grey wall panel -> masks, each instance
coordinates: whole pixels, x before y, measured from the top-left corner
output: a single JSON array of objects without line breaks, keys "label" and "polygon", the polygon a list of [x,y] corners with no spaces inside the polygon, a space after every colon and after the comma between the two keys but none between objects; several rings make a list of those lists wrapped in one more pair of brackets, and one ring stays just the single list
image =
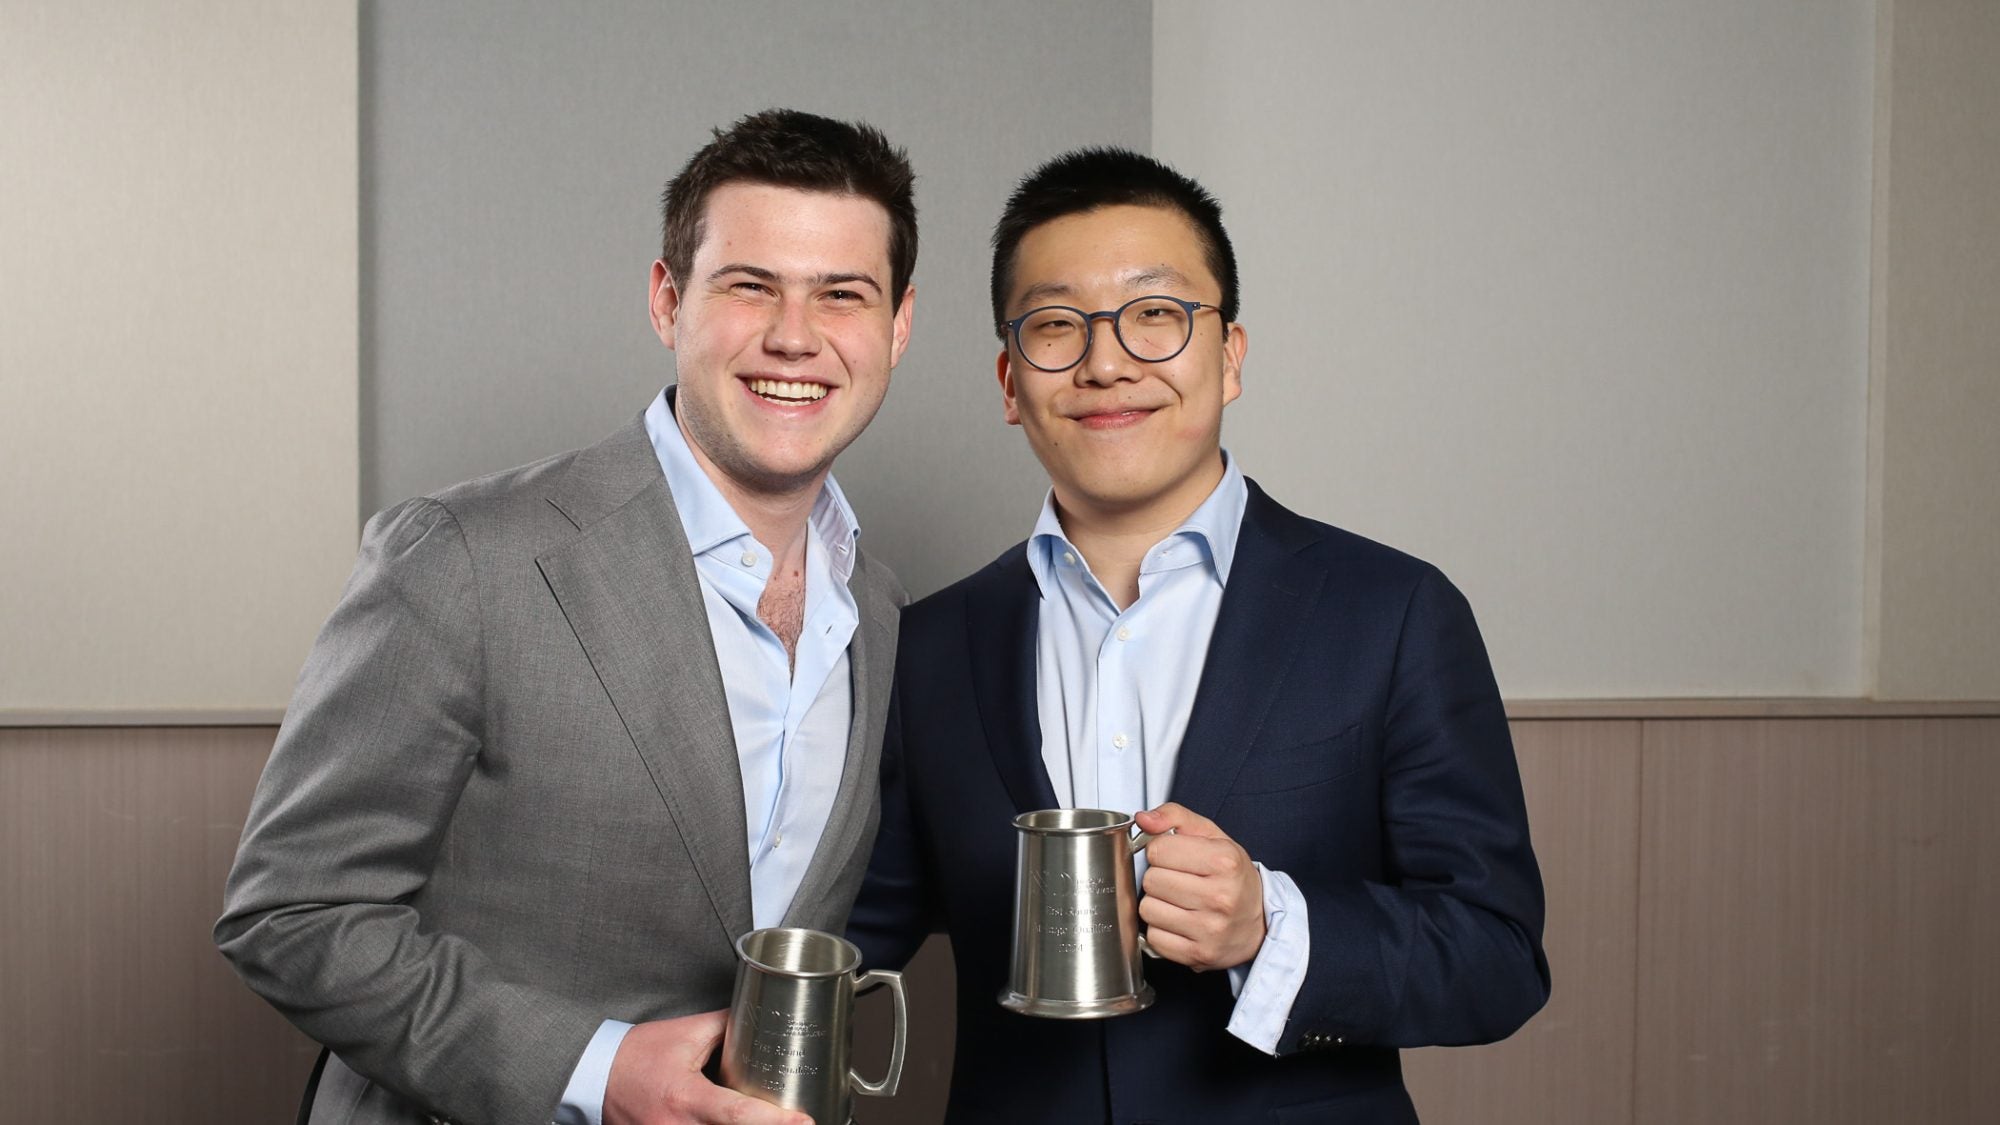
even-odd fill
[{"label": "grey wall panel", "polygon": [[362,514],[426,490],[589,442],[630,419],[672,375],[672,356],[649,331],[645,284],[658,239],[657,193],[714,126],[774,104],[869,120],[907,148],[918,171],[922,234],[914,338],[876,423],[835,468],[864,521],[866,541],[919,594],[968,572],[1029,530],[1044,483],[1022,439],[1001,422],[985,289],[988,230],[1013,182],[1040,159],[1081,143],[1150,143],[1151,5],[1127,0],[1078,8],[1045,0],[1004,5],[875,1],[834,5],[597,3],[583,8],[520,2],[362,5]]},{"label": "grey wall panel", "polygon": [[1242,398],[1229,408],[1223,436],[1249,472],[1288,504],[1437,562],[1471,597],[1509,698],[1856,695],[1869,690],[1862,631],[1874,6],[1865,0],[1806,5],[1775,0],[1537,0],[1485,5],[1278,0],[1231,6],[1164,0],[1156,6],[1154,147],[1221,195],[1240,257],[1249,347]]}]

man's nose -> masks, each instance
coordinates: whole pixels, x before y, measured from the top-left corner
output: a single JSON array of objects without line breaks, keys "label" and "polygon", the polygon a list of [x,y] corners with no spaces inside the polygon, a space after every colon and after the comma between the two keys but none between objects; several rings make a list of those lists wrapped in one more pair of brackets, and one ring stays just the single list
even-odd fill
[{"label": "man's nose", "polygon": [[818,350],[820,338],[812,318],[809,302],[782,297],[776,302],[764,335],[764,346],[767,351],[789,358],[796,358],[814,353]]},{"label": "man's nose", "polygon": [[1117,338],[1114,321],[1109,314],[1100,314],[1103,319],[1093,319],[1085,354],[1076,367],[1077,379],[1082,382],[1098,384],[1135,380],[1139,377],[1138,364]]}]

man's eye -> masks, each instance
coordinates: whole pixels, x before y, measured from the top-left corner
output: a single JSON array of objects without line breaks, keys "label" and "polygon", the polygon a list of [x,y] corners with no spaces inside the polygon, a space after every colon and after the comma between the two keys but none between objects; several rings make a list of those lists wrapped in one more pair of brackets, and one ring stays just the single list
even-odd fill
[{"label": "man's eye", "polygon": [[842,303],[859,303],[863,297],[857,292],[848,290],[836,290],[828,292],[827,297],[832,300]]},{"label": "man's eye", "polygon": [[769,288],[761,283],[748,281],[740,281],[732,284],[732,289],[738,292],[755,295],[766,294],[770,292]]}]

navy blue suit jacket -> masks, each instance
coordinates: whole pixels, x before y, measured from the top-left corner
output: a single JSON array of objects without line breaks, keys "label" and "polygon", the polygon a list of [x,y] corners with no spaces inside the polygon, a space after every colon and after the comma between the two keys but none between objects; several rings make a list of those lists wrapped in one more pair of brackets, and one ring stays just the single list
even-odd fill
[{"label": "navy blue suit jacket", "polygon": [[1275,1058],[1255,1050],[1225,1031],[1234,1003],[1226,972],[1196,973],[1161,959],[1143,964],[1159,1000],[1145,1013],[1099,1021],[1049,1021],[1008,1013],[995,1002],[1008,977],[1016,813],[1059,805],[1042,761],[1034,666],[1039,592],[1019,545],[979,572],[905,610],[885,749],[883,823],[849,932],[873,967],[900,967],[933,930],[949,933],[956,965],[958,1034],[948,1116],[950,1122],[1414,1122],[1402,1080],[1396,1047],[1487,1042],[1509,1035],[1545,1003],[1550,982],[1541,944],[1543,901],[1511,740],[1487,656],[1465,598],[1431,565],[1284,509],[1252,484],[1232,569],[1170,790],[1170,798],[1213,820],[1264,866],[1289,874],[1309,904],[1310,964]]}]

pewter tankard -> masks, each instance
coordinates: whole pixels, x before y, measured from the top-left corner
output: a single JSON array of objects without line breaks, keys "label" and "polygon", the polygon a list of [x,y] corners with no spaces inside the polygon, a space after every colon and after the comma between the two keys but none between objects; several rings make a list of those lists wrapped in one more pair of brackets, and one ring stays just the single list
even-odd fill
[{"label": "pewter tankard", "polygon": [[[861,956],[858,948],[836,935],[808,929],[782,928],[751,931],[737,940],[738,972],[722,1050],[721,1071],[725,1085],[737,1092],[811,1115],[817,1125],[851,1125],[853,1093],[891,1097],[899,1086],[907,1039],[907,1006],[900,973],[880,970],[857,974]],[[855,997],[880,985],[890,986],[895,1004],[895,1028],[888,1073],[880,1082],[868,1082],[851,1071],[851,1027]]]},{"label": "pewter tankard", "polygon": [[1102,1018],[1142,1011],[1154,1001],[1154,990],[1142,979],[1135,872],[1132,856],[1153,838],[1144,832],[1132,836],[1133,818],[1125,813],[1091,809],[1051,809],[1021,814],[1012,821],[1018,833],[1011,974],[998,1002],[1007,1009],[1031,1016],[1073,1019]]}]

